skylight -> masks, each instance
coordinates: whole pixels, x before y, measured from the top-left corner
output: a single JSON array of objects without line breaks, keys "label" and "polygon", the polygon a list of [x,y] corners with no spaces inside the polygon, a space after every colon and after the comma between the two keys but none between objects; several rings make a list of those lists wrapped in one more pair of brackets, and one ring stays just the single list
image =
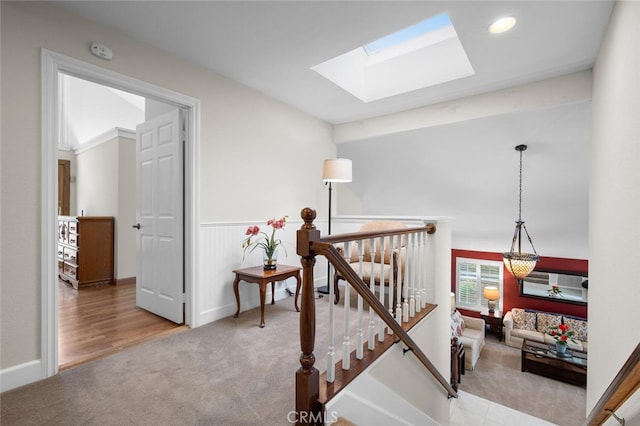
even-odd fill
[{"label": "skylight", "polygon": [[393,33],[315,66],[312,69],[364,102],[369,102],[473,75],[474,71],[469,61],[448,15],[443,13]]},{"label": "skylight", "polygon": [[395,32],[363,46],[368,55],[374,54],[386,49],[393,48],[401,43],[409,41],[441,28],[452,25],[447,13],[444,13],[428,19],[416,24]]}]

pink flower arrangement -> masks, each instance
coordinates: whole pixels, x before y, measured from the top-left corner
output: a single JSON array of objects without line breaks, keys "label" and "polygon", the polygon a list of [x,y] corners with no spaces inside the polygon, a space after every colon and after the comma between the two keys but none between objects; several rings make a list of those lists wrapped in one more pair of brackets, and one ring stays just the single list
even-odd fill
[{"label": "pink flower arrangement", "polygon": [[547,290],[548,296],[551,297],[563,297],[562,295],[562,291],[557,285],[553,285],[551,289]]},{"label": "pink flower arrangement", "polygon": [[[284,216],[279,219],[272,218],[267,221],[267,225],[272,227],[271,235],[270,236],[259,228],[256,224],[248,227],[245,233],[248,237],[244,240],[242,245],[243,251],[243,260],[247,251],[252,252],[258,247],[263,248],[267,259],[272,260],[277,249],[283,242],[279,239],[275,239],[275,232],[280,229],[284,229],[288,216]],[[257,238],[253,238],[261,234],[261,236]]]},{"label": "pink flower arrangement", "polygon": [[571,331],[570,331],[568,326],[564,324],[560,324],[560,325],[549,328],[549,332],[548,334],[552,336],[555,340],[561,344],[566,345],[569,340],[574,343],[577,342],[571,337],[575,334]]}]

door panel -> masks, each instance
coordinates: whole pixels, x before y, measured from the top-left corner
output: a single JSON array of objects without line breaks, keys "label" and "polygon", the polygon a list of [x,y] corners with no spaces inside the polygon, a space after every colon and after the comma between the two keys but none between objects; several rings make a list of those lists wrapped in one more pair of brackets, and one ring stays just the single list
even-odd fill
[{"label": "door panel", "polygon": [[184,302],[183,297],[183,184],[183,139],[181,112],[176,110],[137,126],[137,169],[138,202],[137,215],[140,226],[138,233],[138,250],[137,305],[143,308],[177,323],[183,323]]},{"label": "door panel", "polygon": [[58,160],[58,215],[62,215],[66,216],[70,215],[70,160]]}]

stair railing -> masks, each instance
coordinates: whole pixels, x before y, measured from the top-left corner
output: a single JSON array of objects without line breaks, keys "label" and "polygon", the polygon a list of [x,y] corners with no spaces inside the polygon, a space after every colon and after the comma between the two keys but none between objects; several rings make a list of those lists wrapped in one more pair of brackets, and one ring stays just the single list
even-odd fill
[{"label": "stair railing", "polygon": [[[434,224],[428,224],[423,227],[368,233],[358,233],[321,237],[313,222],[317,213],[312,209],[306,208],[300,213],[304,223],[297,233],[297,253],[300,257],[303,270],[300,321],[301,366],[296,373],[296,402],[297,424],[314,424],[322,422],[322,404],[319,400],[320,392],[320,373],[315,366],[315,357],[314,353],[316,324],[313,269],[318,255],[324,256],[337,272],[356,292],[371,308],[395,337],[396,342],[402,342],[406,347],[405,351],[410,351],[444,389],[449,397],[457,397],[457,392],[440,373],[420,348],[402,327],[401,321],[393,316],[393,310],[387,310],[372,290],[374,278],[370,278],[370,288],[347,262],[333,244],[372,238],[389,237],[393,242],[393,236],[407,235],[407,239],[424,232],[431,234],[437,230]],[[411,268],[407,265],[406,273],[409,282],[404,289],[405,300],[410,299],[402,310],[404,322],[408,321],[408,315],[415,315],[416,305],[419,309],[424,302],[424,293],[415,287],[416,274],[424,267],[418,264]],[[348,300],[348,291],[345,291],[345,301]]]},{"label": "stair railing", "polygon": [[624,403],[633,394],[640,388],[640,344],[638,344],[618,373],[596,404],[582,426],[599,426],[605,423],[605,421],[612,415],[619,423],[624,424],[624,419],[619,419],[615,413]]}]

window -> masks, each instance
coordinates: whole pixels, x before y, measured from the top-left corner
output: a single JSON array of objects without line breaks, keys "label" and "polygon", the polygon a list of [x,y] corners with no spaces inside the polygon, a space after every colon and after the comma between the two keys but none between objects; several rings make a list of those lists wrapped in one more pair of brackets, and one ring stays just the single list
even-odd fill
[{"label": "window", "polygon": [[[487,300],[482,295],[485,286],[498,286],[501,296],[503,293],[503,265],[501,262],[478,259],[456,258],[456,306],[461,308],[475,310],[479,311],[487,307]],[[502,309],[502,299],[499,299],[497,309]]]}]

